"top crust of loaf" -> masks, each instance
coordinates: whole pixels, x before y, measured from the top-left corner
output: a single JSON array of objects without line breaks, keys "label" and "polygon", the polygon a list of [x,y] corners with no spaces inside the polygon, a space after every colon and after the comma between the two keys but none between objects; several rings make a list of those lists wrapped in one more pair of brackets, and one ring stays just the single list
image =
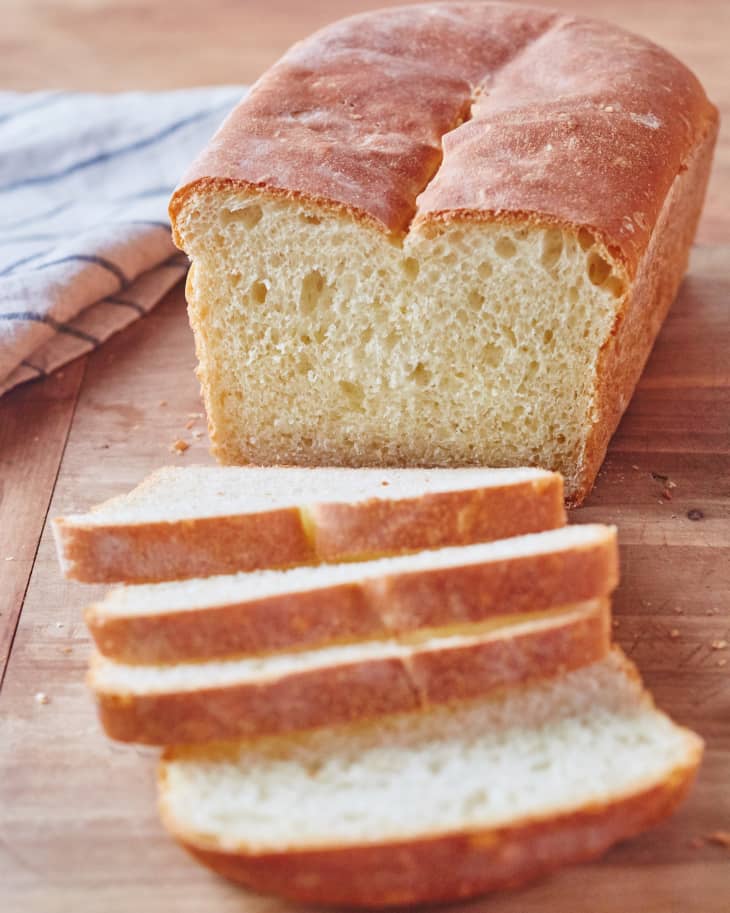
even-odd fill
[{"label": "top crust of loaf", "polygon": [[490,3],[431,5],[384,10],[339,21],[291,48],[259,81],[223,125],[172,196],[170,211],[176,243],[191,252],[187,224],[202,195],[256,190],[271,195],[299,198],[345,211],[397,236],[413,228],[428,232],[453,219],[492,219],[532,221],[590,230],[633,278],[671,184],[699,142],[717,121],[717,114],[694,75],[670,54],[650,42],[608,24],[527,7]]}]

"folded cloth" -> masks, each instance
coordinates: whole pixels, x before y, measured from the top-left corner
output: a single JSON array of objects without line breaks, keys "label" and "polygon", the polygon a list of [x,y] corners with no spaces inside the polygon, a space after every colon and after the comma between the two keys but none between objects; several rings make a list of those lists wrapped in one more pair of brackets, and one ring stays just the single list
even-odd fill
[{"label": "folded cloth", "polygon": [[21,382],[43,375],[98,346],[111,335],[150,310],[185,273],[188,261],[172,245],[166,210],[169,197],[182,172],[243,93],[242,87],[218,87],[158,93],[88,94],[62,92],[0,93],[0,395]]}]

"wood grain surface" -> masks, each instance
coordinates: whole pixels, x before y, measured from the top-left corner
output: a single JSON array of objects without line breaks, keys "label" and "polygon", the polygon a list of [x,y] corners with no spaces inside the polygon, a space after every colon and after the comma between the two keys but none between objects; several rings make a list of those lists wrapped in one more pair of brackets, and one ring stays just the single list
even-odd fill
[{"label": "wood grain surface", "polygon": [[[200,402],[182,292],[179,288],[148,316],[54,377],[24,386],[0,400],[0,747],[0,909],[5,913],[189,913],[282,913],[293,908],[230,886],[188,860],[158,825],[154,805],[155,751],[118,746],[102,737],[83,679],[90,643],[81,620],[82,606],[100,591],[61,580],[47,518],[125,490],[161,464],[209,462]],[[615,849],[598,863],[564,871],[529,888],[452,909],[506,913],[727,913],[730,909],[730,849],[711,836],[730,832],[730,649],[719,647],[730,638],[730,135],[723,126],[710,190],[690,269],[586,506],[573,514],[573,521],[616,522],[620,531],[623,579],[614,606],[616,638],[638,663],[659,704],[707,739],[707,755],[692,795],[674,818],[654,831]],[[1,0],[0,88],[112,90],[251,81],[291,43],[332,18],[384,4],[351,0],[237,0],[158,2],[138,0]],[[730,3],[720,1],[549,3],[605,17],[654,38],[692,66],[730,123]],[[192,446],[182,457],[170,452],[171,443],[182,436]]]}]

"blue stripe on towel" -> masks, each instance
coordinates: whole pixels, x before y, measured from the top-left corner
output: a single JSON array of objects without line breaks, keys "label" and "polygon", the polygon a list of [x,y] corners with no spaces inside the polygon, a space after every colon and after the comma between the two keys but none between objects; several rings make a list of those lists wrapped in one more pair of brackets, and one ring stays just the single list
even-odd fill
[{"label": "blue stripe on towel", "polygon": [[43,98],[37,98],[26,105],[21,105],[10,111],[0,114],[0,124],[4,123],[28,113],[35,112],[44,107],[56,101],[62,97],[66,97],[67,93],[61,91],[57,91],[50,94],[46,93]]},{"label": "blue stripe on towel", "polygon": [[65,333],[86,341],[96,346],[100,344],[100,340],[96,337],[90,334],[64,323],[59,322],[49,315],[30,311],[22,312],[0,313],[0,320],[7,321],[26,321],[46,324],[59,332]]},{"label": "blue stripe on towel", "polygon": [[206,118],[224,109],[231,109],[232,103],[228,100],[223,104],[217,105],[212,108],[194,113],[171,124],[152,135],[117,148],[99,153],[93,156],[70,165],[58,171],[26,178],[0,186],[0,193],[12,192],[23,188],[52,182],[123,155],[135,152],[153,145],[159,142],[172,134],[188,126]]},{"label": "blue stripe on towel", "polygon": [[62,212],[67,210],[73,206],[75,201],[71,200],[59,204],[47,211],[29,216],[15,222],[2,224],[2,230],[6,231],[31,225],[40,220],[52,218]]},{"label": "blue stripe on towel", "polygon": [[12,262],[0,270],[0,277],[3,277],[13,272],[15,268],[23,265],[39,258],[47,254],[48,250],[42,250],[42,251],[29,255]]},{"label": "blue stripe on towel", "polygon": [[167,195],[171,195],[174,190],[176,185],[166,185],[166,186],[151,188],[129,194],[126,194],[122,197],[114,200],[114,202],[124,202],[158,196]]},{"label": "blue stripe on towel", "polygon": [[41,270],[51,266],[58,265],[69,262],[87,262],[105,269],[116,277],[120,283],[120,287],[125,287],[130,281],[118,265],[107,259],[97,255],[73,254],[40,264],[33,269]]}]

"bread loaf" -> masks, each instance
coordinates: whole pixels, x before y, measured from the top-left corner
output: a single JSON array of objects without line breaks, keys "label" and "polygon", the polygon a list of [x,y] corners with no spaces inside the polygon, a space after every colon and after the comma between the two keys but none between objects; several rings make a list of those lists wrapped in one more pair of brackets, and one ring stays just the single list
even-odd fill
[{"label": "bread loaf", "polygon": [[633,667],[617,652],[600,662],[555,679],[497,693],[458,705],[314,732],[248,740],[236,743],[168,749],[159,772],[160,806],[165,826],[198,858],[224,876],[259,890],[310,903],[373,907],[456,900],[500,887],[515,886],[566,863],[592,859],[612,845],[656,823],[674,809],[691,783],[702,753],[702,740],[656,711]]},{"label": "bread loaf", "polygon": [[669,53],[614,26],[544,10],[497,3],[454,4],[387,9],[338,22],[294,47],[262,77],[221,128],[172,196],[170,210],[175,241],[192,258],[187,293],[214,453],[224,463],[376,465],[542,465],[564,473],[568,498],[576,504],[587,494],[684,272],[707,181],[718,118],[697,79]]}]

